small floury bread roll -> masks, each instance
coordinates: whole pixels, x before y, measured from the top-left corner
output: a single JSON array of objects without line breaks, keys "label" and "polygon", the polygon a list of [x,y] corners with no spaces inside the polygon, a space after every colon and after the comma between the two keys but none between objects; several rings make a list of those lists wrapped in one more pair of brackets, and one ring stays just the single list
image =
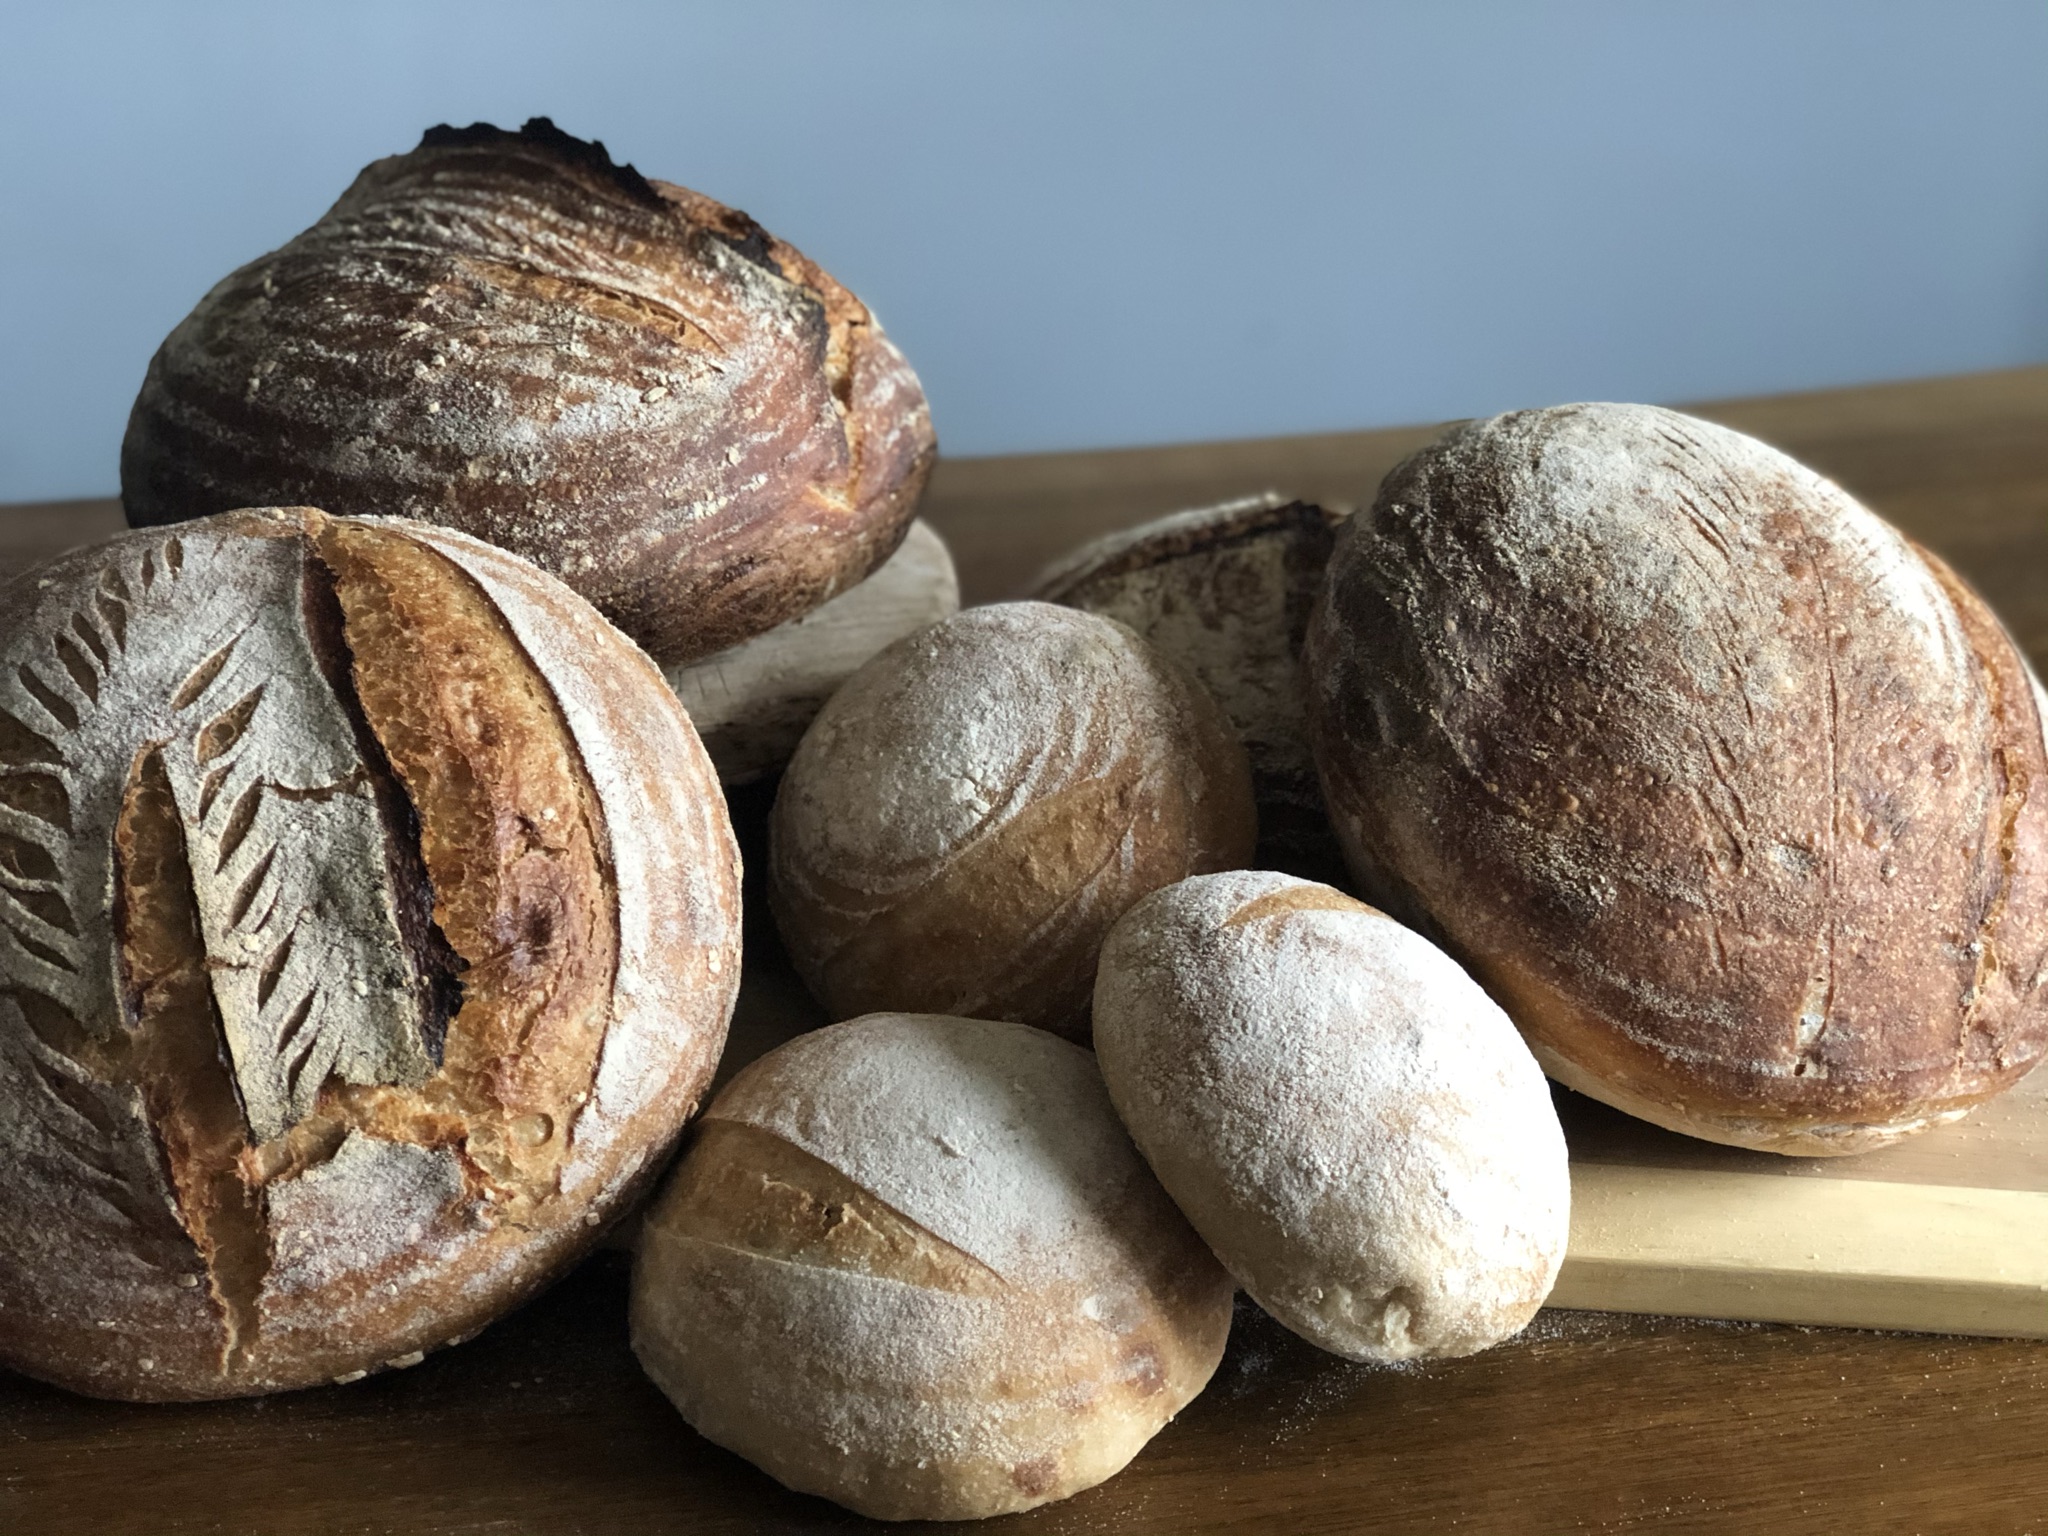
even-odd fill
[{"label": "small floury bread roll", "polygon": [[1256,821],[1243,747],[1205,690],[1121,624],[1064,608],[1027,601],[968,610],[895,644],[860,669],[820,711],[781,780],[771,823],[770,902],[795,967],[836,1018],[884,1009],[1015,1019],[1084,1039],[1097,951],[1107,929],[1139,896],[1191,874],[1242,865],[1253,848]]},{"label": "small floury bread roll", "polygon": [[1162,517],[1080,547],[1041,576],[1033,596],[1124,622],[1195,676],[1229,717],[1247,748],[1259,811],[1259,862],[1298,873],[1341,876],[1342,862],[1325,814],[1305,727],[1300,679],[1300,648],[1342,513],[1269,494]]},{"label": "small floury bread roll", "polygon": [[2021,1077],[2048,1046],[2041,982],[2048,956],[2048,757],[2026,666],[1984,605],[1958,578],[1828,482],[1754,439],[1662,409],[1577,404],[1465,425],[1397,468],[1341,534],[1307,647],[1312,732],[1333,819],[1365,882],[1375,868],[1422,910],[1508,1009],[1553,1077],[1631,1113],[1698,1137],[1800,1155],[1861,1152],[1957,1116]]},{"label": "small floury bread roll", "polygon": [[730,788],[750,783],[781,770],[824,701],[860,666],[889,644],[959,610],[959,588],[951,556],[937,532],[921,520],[915,521],[895,554],[863,582],[811,612],[702,661],[662,669],[690,716],[723,783]]},{"label": "small floury bread roll", "polygon": [[1261,1307],[1311,1342],[1352,1359],[1385,1361],[1470,1354],[1519,1332],[1550,1293],[1566,1248],[1570,1194],[1565,1142],[1542,1073],[1507,1017],[1448,956],[1410,929],[1329,887],[1265,871],[1196,877],[1146,897],[1115,926],[1103,950],[1095,1000],[1096,1047],[1113,1102],[1157,1176],[1201,1235]]},{"label": "small floury bread roll", "polygon": [[612,163],[605,151],[536,118],[516,134],[483,124],[430,129],[415,150],[370,164],[321,219],[286,245],[223,279],[170,334],[151,361],[121,448],[122,499],[131,525],[160,525],[238,507],[300,501],[345,514],[413,516],[464,530],[530,560],[570,584],[665,665],[709,655],[806,612],[873,572],[900,542],[936,453],[929,415],[915,375],[860,301],[799,252],[715,200]]},{"label": "small floury bread roll", "polygon": [[927,1016],[875,1015],[805,1035],[750,1066],[714,1100],[694,1142],[648,1214],[632,1288],[632,1343],[644,1367],[697,1430],[788,1484],[883,1519],[978,1519],[1063,1498],[1112,1476],[1207,1383],[1224,1351],[1234,1286],[1147,1171],[1116,1118],[1089,1052],[1024,1025]]},{"label": "small floury bread roll", "polygon": [[69,554],[0,588],[0,1191],[0,1363],[91,1395],[145,1399],[217,1398],[354,1378],[465,1336],[528,1295],[587,1248],[661,1157],[711,1079],[738,978],[739,876],[721,794],[686,718],[650,661],[563,586],[506,553],[429,525],[341,520],[301,510],[231,514],[172,533],[140,532]]}]

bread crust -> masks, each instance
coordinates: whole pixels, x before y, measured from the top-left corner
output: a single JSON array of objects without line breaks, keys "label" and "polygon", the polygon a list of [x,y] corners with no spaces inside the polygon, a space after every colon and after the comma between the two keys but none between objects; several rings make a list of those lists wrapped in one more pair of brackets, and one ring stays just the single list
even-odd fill
[{"label": "bread crust", "polygon": [[780,783],[771,825],[770,902],[796,969],[837,1018],[885,1008],[1020,1020],[1085,1040],[1096,954],[1107,929],[1137,897],[1189,874],[1242,865],[1254,849],[1256,818],[1244,752],[1223,714],[1196,681],[1120,623],[1048,604],[1024,601],[968,610],[893,645],[859,670],[819,712]]},{"label": "bread crust", "polygon": [[700,1133],[648,1215],[633,1284],[633,1345],[645,1368],[697,1430],[788,1484],[883,1519],[974,1519],[1058,1500],[1113,1475],[1205,1385],[1222,1355],[1234,1286],[1150,1176],[1117,1121],[1089,1052],[1027,1026],[930,1016],[874,1015],[803,1036],[744,1069],[712,1103]]},{"label": "bread crust", "polygon": [[1969,590],[1836,487],[1753,439],[1664,409],[1583,404],[1514,414],[1459,429],[1398,468],[1340,538],[1308,647],[1312,733],[1333,817],[1362,878],[1380,874],[1454,945],[1507,1008],[1554,1076],[1625,1109],[1696,1136],[1802,1155],[1863,1151],[1956,1115],[2018,1080],[2048,1045],[2039,985],[2048,944],[2042,727],[2034,689],[2013,645]]},{"label": "bread crust", "polygon": [[0,1360],[91,1395],[163,1400],[231,1396],[354,1378],[463,1337],[518,1302],[584,1250],[677,1133],[709,1080],[737,980],[738,888],[732,841],[707,761],[651,663],[563,587],[511,556],[445,531],[296,510],[234,514],[168,534],[140,532],[62,557],[10,586],[0,725],[0,1176],[18,1217],[0,1233]]},{"label": "bread crust", "polygon": [[1410,929],[1331,887],[1262,870],[1196,877],[1148,896],[1121,919],[1105,943],[1096,989],[1094,1038],[1112,1100],[1155,1173],[1203,1238],[1261,1306],[1309,1341],[1348,1358],[1387,1361],[1472,1354],[1519,1332],[1545,1301],[1566,1251],[1570,1192],[1566,1145],[1541,1071],[1506,1016],[1450,958]]},{"label": "bread crust", "polygon": [[1229,717],[1247,750],[1260,814],[1259,865],[1322,880],[1343,878],[1342,859],[1325,815],[1303,716],[1299,651],[1343,512],[1269,494],[1168,515],[1106,536],[1076,549],[1040,576],[1032,596],[1123,622],[1195,676]]},{"label": "bread crust", "polygon": [[693,191],[650,180],[538,118],[516,134],[487,127],[431,130],[413,152],[373,162],[316,225],[221,281],[168,337],[151,362],[122,446],[122,496],[131,525],[154,526],[252,504],[303,501],[343,515],[406,515],[451,526],[510,550],[569,583],[666,664],[724,649],[811,609],[879,567],[903,536],[937,450],[916,376],[861,303],[805,257],[739,213]]}]

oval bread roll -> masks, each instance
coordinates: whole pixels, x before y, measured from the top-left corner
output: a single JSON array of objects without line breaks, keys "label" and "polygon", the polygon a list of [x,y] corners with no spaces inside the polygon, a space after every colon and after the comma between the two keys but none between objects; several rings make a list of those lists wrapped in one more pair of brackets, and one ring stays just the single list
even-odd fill
[{"label": "oval bread roll", "polygon": [[373,162],[309,230],[223,279],[168,336],[151,361],[121,445],[122,499],[131,525],[160,525],[243,506],[303,501],[340,514],[415,516],[472,533],[532,561],[581,593],[665,665],[707,656],[810,610],[874,571],[899,543],[937,453],[915,374],[861,302],[801,253],[715,200],[612,163],[605,151],[536,118],[517,134],[485,125],[432,128],[413,152]]},{"label": "oval bread roll", "polygon": [[528,1295],[585,1250],[660,1159],[710,1081],[738,980],[739,876],[722,798],[687,720],[648,659],[558,582],[481,542],[425,525],[341,520],[304,510],[232,514],[171,533],[140,532],[69,554],[12,582],[0,597],[0,1183],[0,1362],[79,1392],[133,1399],[211,1398],[351,1379],[466,1336]]},{"label": "oval bread roll", "polygon": [[697,1137],[647,1216],[632,1292],[633,1345],[644,1366],[694,1427],[796,1489],[822,1495],[878,1519],[962,1519],[1020,1510],[1069,1495],[1113,1475],[1208,1382],[1225,1347],[1234,1287],[1149,1174],[1117,1121],[1089,1052],[1024,1025],[928,1016],[875,1015],[808,1034],[752,1064],[713,1101]]},{"label": "oval bread roll", "polygon": [[1351,1359],[1385,1361],[1470,1354],[1515,1334],[1534,1316],[1554,1282],[1567,1244],[1570,1187],[1565,1144],[1543,1075],[1507,1017],[1451,959],[1415,932],[1334,889],[1271,872],[1237,872],[1190,879],[1144,898],[1117,924],[1103,950],[1095,1001],[1096,1046],[1112,1099],[1155,1173],[1207,1242],[1262,1308],[1311,1342]]},{"label": "oval bread roll", "polygon": [[1952,1118],[2019,1079],[2048,1047],[2041,983],[2048,951],[2048,767],[2036,694],[2022,659],[1974,592],[1836,487],[1761,442],[1665,409],[1578,404],[1465,425],[1401,465],[1341,534],[1307,646],[1311,729],[1332,816],[1364,884],[1377,870],[1433,923],[1509,1010],[1553,1077],[1631,1113],[1712,1140],[1802,1155],[1860,1152]]},{"label": "oval bread roll", "polygon": [[1020,1020],[1085,1039],[1096,952],[1107,929],[1138,896],[1191,874],[1239,865],[1251,855],[1256,825],[1245,755],[1227,721],[1199,685],[1119,623],[1044,603],[1013,603],[968,610],[891,646],[860,670],[818,713],[780,783],[771,826],[770,898],[794,965],[837,1018],[884,1008]]}]

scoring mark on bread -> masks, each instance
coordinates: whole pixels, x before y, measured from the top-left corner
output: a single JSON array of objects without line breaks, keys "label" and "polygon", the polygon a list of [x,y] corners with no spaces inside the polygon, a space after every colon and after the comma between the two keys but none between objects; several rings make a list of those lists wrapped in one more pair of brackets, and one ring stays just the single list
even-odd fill
[{"label": "scoring mark on bread", "polygon": [[715,1119],[704,1122],[690,1151],[678,1167],[673,1191],[663,1198],[662,1228],[701,1242],[803,1267],[843,1270],[962,1295],[983,1296],[999,1293],[1007,1284],[994,1270],[936,1235],[820,1159],[769,1132],[741,1122]]},{"label": "scoring mark on bread", "polygon": [[[332,1161],[353,1134],[451,1151],[463,1172],[470,1218],[521,1226],[554,1196],[576,1109],[587,1102],[608,1017],[618,924],[595,792],[547,685],[476,585],[450,561],[393,532],[367,534],[367,550],[315,514],[274,514],[298,527],[206,539],[194,582],[180,540],[110,546],[72,609],[51,603],[0,674],[0,1022],[18,1018],[25,1061],[45,1097],[24,1107],[44,1144],[71,1166],[79,1197],[129,1228],[134,1253],[171,1280],[190,1279],[195,1250],[221,1324],[219,1370],[254,1369],[274,1251],[269,1189]],[[455,873],[472,905],[466,957],[439,930],[420,817],[354,685],[362,660],[407,701],[427,700],[481,740],[414,742],[481,771],[502,727],[502,803],[485,805],[481,843],[500,857]],[[446,623],[386,628],[358,658],[330,559],[385,577],[411,555],[412,607]],[[477,665],[510,675],[519,708],[463,713],[478,686],[443,654],[469,648]],[[466,1011],[461,974],[472,961],[507,974],[506,1001]],[[471,1037],[445,1061],[450,1018],[461,1010]],[[95,969],[82,958],[111,939],[116,964]],[[464,824],[443,834],[459,848],[478,830]],[[129,772],[90,771],[118,753]],[[562,814],[520,799],[554,794]]]}]

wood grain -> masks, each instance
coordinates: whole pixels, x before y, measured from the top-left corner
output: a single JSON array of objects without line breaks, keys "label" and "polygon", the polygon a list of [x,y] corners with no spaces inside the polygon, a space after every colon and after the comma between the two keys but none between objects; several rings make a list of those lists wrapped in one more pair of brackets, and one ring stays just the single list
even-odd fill
[{"label": "wood grain", "polygon": [[[2048,1347],[2021,1342],[1546,1311],[1524,1337],[1471,1360],[1384,1372],[1318,1354],[1245,1307],[1218,1381],[1119,1478],[1070,1502],[979,1527],[1007,1532],[1845,1531],[2011,1533],[2041,1529],[2048,1510]],[[606,1255],[474,1343],[395,1376],[267,1400],[157,1410],[96,1404],[0,1374],[0,1532],[232,1532],[811,1532],[861,1528],[856,1517],[787,1491],[690,1434],[639,1374],[624,1345],[624,1261]],[[2048,660],[2048,368],[1700,408],[1811,461],[1948,557],[1991,598],[2039,666]],[[1267,488],[1354,503],[1433,428],[1287,440],[941,464],[924,510],[953,543],[969,602],[1020,590],[1040,565],[1080,538],[1158,512]],[[2026,1113],[2016,1100],[1936,1152],[1906,1146],[1862,1161],[1920,1156],[1909,1183],[2031,1189],[2048,1149],[2009,1153],[1996,1115]],[[114,529],[119,511],[103,501],[0,512],[0,572]],[[1567,1098],[1563,1106],[1581,1152],[1651,1167],[1682,1152],[1639,1137],[1603,1107]],[[757,991],[744,1031],[764,1043],[789,1026],[793,1002]],[[1729,1174],[1760,1172],[1729,1148]],[[1813,1176],[1782,1163],[1770,1176],[1789,1181]],[[766,937],[749,928],[750,954],[767,953]]]}]

